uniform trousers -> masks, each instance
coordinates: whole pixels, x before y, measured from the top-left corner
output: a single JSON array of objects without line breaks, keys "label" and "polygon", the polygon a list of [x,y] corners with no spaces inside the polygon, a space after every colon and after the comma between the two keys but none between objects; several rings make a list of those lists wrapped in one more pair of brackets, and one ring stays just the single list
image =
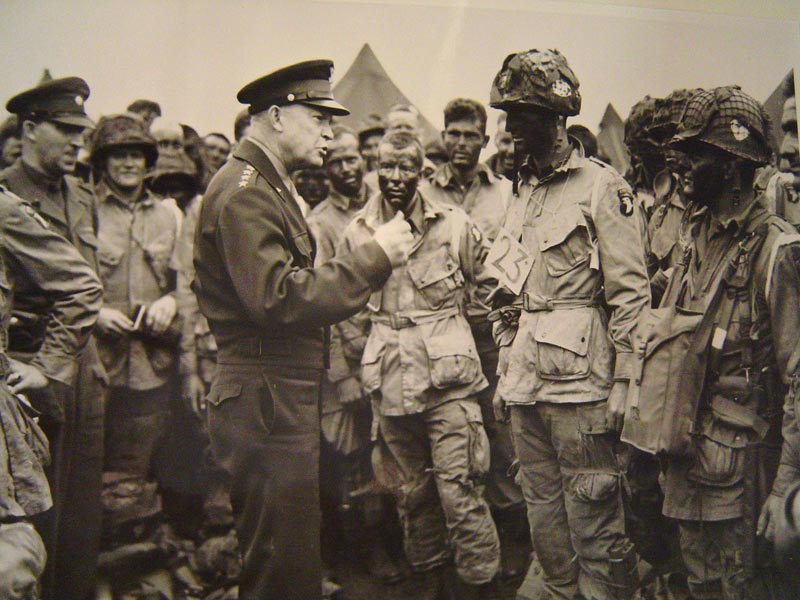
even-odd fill
[{"label": "uniform trousers", "polygon": [[322,585],[320,543],[321,516],[319,487],[320,397],[323,369],[276,365],[263,358],[230,356],[220,349],[217,375],[208,396],[208,413],[211,447],[217,462],[230,476],[231,499],[243,563],[239,591],[240,600],[310,600],[320,598]]},{"label": "uniform trousers", "polygon": [[579,591],[584,598],[609,600],[630,598],[636,587],[635,574],[636,560],[630,543],[626,537],[619,471],[613,451],[613,437],[605,426],[606,401],[576,404],[535,403],[531,405],[512,405],[510,411],[514,445],[521,464],[521,485],[526,502],[533,546],[543,569],[545,587],[552,598],[573,600]]},{"label": "uniform trousers", "polygon": [[499,570],[499,543],[496,529],[488,506],[477,483],[489,469],[488,440],[483,426],[480,408],[474,397],[446,402],[417,414],[402,416],[380,416],[380,431],[391,457],[400,468],[402,483],[397,491],[398,512],[403,526],[406,556],[415,570],[424,571],[445,563],[453,555],[458,576],[470,585],[489,582]]}]

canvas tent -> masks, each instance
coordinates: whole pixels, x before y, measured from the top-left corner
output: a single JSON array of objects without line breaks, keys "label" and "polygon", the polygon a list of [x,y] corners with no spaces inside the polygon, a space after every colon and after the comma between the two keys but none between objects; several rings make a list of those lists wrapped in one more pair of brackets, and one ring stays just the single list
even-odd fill
[{"label": "canvas tent", "polygon": [[597,135],[598,151],[601,156],[610,161],[610,163],[619,173],[624,174],[628,169],[630,161],[627,149],[624,142],[624,122],[615,109],[609,102],[599,125],[599,130]]},{"label": "canvas tent", "polygon": [[[370,115],[378,115],[383,119],[394,104],[414,104],[397,86],[392,80],[369,45],[364,44],[351,66],[333,88],[335,98],[351,111],[350,115],[336,121],[357,130],[368,124]],[[439,137],[441,133],[421,114],[421,122],[423,143]]]},{"label": "canvas tent", "polygon": [[787,97],[786,92],[787,85],[791,85],[789,89],[793,89],[793,70],[790,70],[781,82],[767,99],[764,103],[764,108],[769,115],[771,120],[771,138],[769,142],[776,154],[778,153],[783,135],[781,128],[781,123],[783,107]]}]

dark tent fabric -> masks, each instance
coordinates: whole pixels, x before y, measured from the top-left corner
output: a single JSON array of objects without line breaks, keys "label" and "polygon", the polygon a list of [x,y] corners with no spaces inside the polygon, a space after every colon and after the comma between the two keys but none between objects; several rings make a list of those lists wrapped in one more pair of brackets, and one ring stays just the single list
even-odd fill
[{"label": "dark tent fabric", "polygon": [[624,143],[624,122],[612,105],[609,103],[601,120],[597,136],[598,146],[598,152],[600,156],[608,160],[610,163],[619,173],[624,174],[628,168],[630,163],[627,149]]},{"label": "dark tent fabric", "polygon": [[793,70],[790,70],[780,83],[764,103],[764,108],[769,115],[771,120],[771,138],[769,142],[774,151],[778,153],[783,136],[781,128],[781,122],[783,107],[787,97],[787,85],[789,90],[793,89]]},{"label": "dark tent fabric", "polygon": [[[333,89],[335,98],[352,112],[349,116],[337,119],[337,122],[358,130],[368,123],[370,115],[378,115],[383,119],[394,104],[414,104],[396,85],[385,70],[369,45],[365,44],[343,77],[335,84]],[[423,143],[439,137],[441,133],[421,114],[421,122]]]}]

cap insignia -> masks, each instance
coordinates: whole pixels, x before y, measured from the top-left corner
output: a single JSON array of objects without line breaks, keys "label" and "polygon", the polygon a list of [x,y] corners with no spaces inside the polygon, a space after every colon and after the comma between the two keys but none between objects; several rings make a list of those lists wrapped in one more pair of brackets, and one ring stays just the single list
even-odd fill
[{"label": "cap insignia", "polygon": [[76,105],[78,106],[82,106],[84,101],[82,96],[78,95],[79,96],[75,96],[74,100]]},{"label": "cap insignia", "polygon": [[287,100],[291,102],[295,100],[296,96],[293,93],[289,93],[287,96]]}]

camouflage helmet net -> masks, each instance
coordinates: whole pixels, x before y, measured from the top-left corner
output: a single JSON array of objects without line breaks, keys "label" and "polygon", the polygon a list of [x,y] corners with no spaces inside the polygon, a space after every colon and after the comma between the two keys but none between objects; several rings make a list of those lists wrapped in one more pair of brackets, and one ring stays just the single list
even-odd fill
[{"label": "camouflage helmet net", "polygon": [[648,131],[650,138],[656,140],[660,143],[668,142],[673,136],[688,101],[696,94],[702,91],[700,88],[691,89],[687,89],[676,89],[664,98],[657,99],[655,105],[655,110],[651,124],[649,126]]},{"label": "camouflage helmet net", "polygon": [[745,93],[737,86],[728,86],[707,90],[703,90],[693,96],[686,106],[671,143],[680,151],[695,142],[704,142],[736,156],[760,164],[768,163],[771,157],[771,151],[767,142],[770,128],[770,120],[762,105]]},{"label": "camouflage helmet net", "polygon": [[508,55],[493,82],[490,94],[490,106],[499,109],[506,109],[516,106],[525,106],[549,110],[565,117],[579,114],[581,106],[581,98],[578,79],[569,66],[565,57],[557,50],[542,50],[533,49]]},{"label": "camouflage helmet net", "polygon": [[147,167],[151,167],[155,163],[157,156],[157,146],[155,140],[145,131],[141,122],[134,117],[121,114],[117,115],[103,116],[99,121],[91,139],[91,163],[97,169],[102,169],[104,160],[112,149],[122,147],[138,147],[144,152]]},{"label": "camouflage helmet net", "polygon": [[647,136],[654,119],[656,107],[659,100],[647,95],[632,106],[630,113],[624,124],[624,140],[630,151],[635,153],[639,146],[643,143],[647,143]]}]

